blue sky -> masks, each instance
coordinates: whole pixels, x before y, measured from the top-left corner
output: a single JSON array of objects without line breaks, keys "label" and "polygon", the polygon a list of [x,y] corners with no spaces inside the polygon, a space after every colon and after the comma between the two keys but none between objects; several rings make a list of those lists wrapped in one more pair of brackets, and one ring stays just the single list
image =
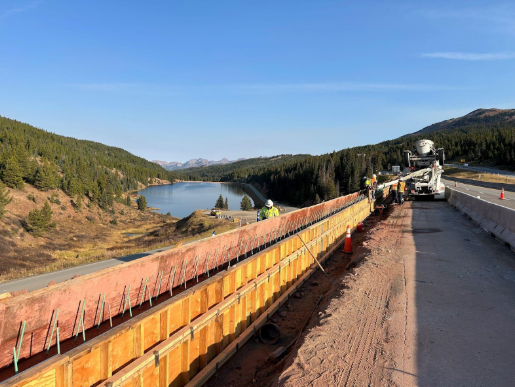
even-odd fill
[{"label": "blue sky", "polygon": [[0,114],[60,134],[114,145],[151,160],[183,161],[198,157],[212,159],[250,157],[288,153],[320,154],[353,146],[374,143],[418,130],[432,123],[465,114],[477,108],[515,108],[515,3],[483,1],[326,1],[322,0],[266,1],[114,1],[0,0]]}]

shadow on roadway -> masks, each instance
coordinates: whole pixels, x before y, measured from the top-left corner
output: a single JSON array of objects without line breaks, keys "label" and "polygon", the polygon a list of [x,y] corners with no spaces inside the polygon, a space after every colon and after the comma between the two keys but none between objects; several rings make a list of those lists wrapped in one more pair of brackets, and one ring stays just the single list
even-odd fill
[{"label": "shadow on roadway", "polygon": [[[411,228],[403,231],[412,235],[415,246],[414,278],[407,278],[407,282],[414,281],[415,300],[414,311],[416,320],[413,325],[416,335],[416,363],[419,386],[510,386],[515,384],[515,370],[514,366],[515,348],[515,254],[476,226],[445,202],[414,201],[412,205],[412,215]],[[408,326],[410,320],[408,307]],[[406,257],[406,265],[410,264]]]}]

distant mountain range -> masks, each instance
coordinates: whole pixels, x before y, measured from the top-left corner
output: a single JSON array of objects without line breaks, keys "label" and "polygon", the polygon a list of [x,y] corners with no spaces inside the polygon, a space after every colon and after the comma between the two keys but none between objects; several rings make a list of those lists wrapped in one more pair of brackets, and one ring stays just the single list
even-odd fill
[{"label": "distant mountain range", "polygon": [[169,162],[157,160],[153,160],[152,162],[157,164],[161,166],[165,169],[171,171],[180,169],[200,167],[207,166],[216,165],[220,165],[229,164],[238,161],[247,160],[244,158],[239,158],[241,159],[231,161],[226,158],[224,158],[218,161],[203,159],[202,157],[197,159],[193,159],[189,160],[184,163],[175,161]]}]

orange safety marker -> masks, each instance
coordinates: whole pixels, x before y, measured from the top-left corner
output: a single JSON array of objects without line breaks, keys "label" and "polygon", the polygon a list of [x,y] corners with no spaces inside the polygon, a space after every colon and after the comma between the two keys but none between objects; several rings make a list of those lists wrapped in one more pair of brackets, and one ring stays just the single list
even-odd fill
[{"label": "orange safety marker", "polygon": [[504,188],[502,188],[501,195],[500,194],[500,199],[503,200],[505,199]]},{"label": "orange safety marker", "polygon": [[346,234],[344,247],[343,252],[346,253],[350,254],[354,251],[352,251],[351,232],[349,224],[347,227],[347,232]]},{"label": "orange safety marker", "polygon": [[457,187],[457,181],[455,181],[455,187]]}]

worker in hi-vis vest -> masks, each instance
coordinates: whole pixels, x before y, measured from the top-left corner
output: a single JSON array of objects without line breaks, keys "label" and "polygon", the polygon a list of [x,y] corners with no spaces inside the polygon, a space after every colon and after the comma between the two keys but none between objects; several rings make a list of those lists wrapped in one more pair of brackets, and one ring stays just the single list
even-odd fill
[{"label": "worker in hi-vis vest", "polygon": [[371,191],[372,199],[375,199],[375,192],[377,188],[377,178],[376,174],[373,174],[371,180]]},{"label": "worker in hi-vis vest", "polygon": [[279,212],[277,208],[275,207],[274,207],[273,203],[269,198],[261,210],[259,216],[260,220],[263,220],[279,216]]},{"label": "worker in hi-vis vest", "polygon": [[398,202],[399,204],[403,204],[404,199],[405,183],[403,179],[401,178],[399,179],[398,188]]},{"label": "worker in hi-vis vest", "polygon": [[396,204],[397,202],[397,197],[398,185],[398,181],[396,181],[392,184],[391,188],[393,195],[393,199]]}]

